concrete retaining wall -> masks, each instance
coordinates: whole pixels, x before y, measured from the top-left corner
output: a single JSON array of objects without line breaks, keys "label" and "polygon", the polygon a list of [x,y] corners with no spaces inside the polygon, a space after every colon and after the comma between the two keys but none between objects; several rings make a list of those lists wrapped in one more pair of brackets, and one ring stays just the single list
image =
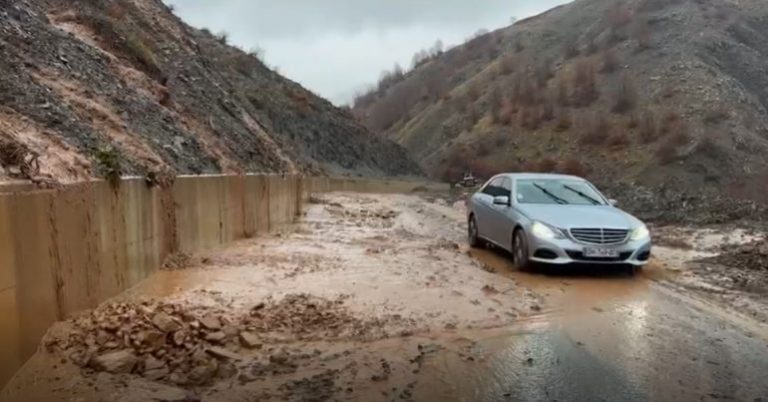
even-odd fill
[{"label": "concrete retaining wall", "polygon": [[0,387],[35,352],[40,340],[51,324],[81,310],[92,308],[143,280],[160,267],[168,255],[176,251],[193,252],[278,229],[295,221],[304,203],[312,193],[341,191],[394,193],[415,191],[420,188],[445,189],[439,185],[411,182],[329,178],[307,178],[273,175],[179,177],[170,189],[149,188],[142,179],[125,179],[116,190],[103,181],[74,184],[58,190],[36,191],[25,185],[5,186],[0,193]]}]

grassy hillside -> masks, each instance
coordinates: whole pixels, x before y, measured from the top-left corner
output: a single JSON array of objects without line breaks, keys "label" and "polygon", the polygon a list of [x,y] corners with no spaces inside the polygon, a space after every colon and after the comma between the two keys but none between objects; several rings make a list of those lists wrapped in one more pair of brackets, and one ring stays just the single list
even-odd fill
[{"label": "grassy hillside", "polygon": [[768,3],[757,0],[579,0],[505,28],[473,39],[460,46],[429,57],[412,70],[402,74],[389,74],[375,90],[356,99],[354,111],[369,128],[404,145],[432,176],[453,180],[467,168],[486,176],[501,170],[558,171],[587,175],[599,181],[671,186],[690,190],[707,189],[754,197],[763,195],[768,176]]}]

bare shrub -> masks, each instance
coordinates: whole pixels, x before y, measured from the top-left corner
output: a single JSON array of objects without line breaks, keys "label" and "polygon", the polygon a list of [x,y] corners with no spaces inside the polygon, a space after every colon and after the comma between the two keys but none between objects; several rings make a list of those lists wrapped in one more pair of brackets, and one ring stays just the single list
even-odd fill
[{"label": "bare shrub", "polygon": [[16,167],[22,178],[31,180],[38,176],[40,171],[39,159],[40,155],[21,142],[13,138],[5,138],[0,135],[0,167]]},{"label": "bare shrub", "polygon": [[573,88],[572,99],[574,105],[582,107],[588,106],[594,102],[599,98],[599,93],[596,82],[596,70],[594,61],[591,59],[586,59],[578,62],[575,67],[575,73],[573,79]]},{"label": "bare shrub", "polygon": [[634,83],[629,75],[625,74],[622,78],[621,82],[617,88],[612,109],[613,112],[622,114],[632,110],[635,106],[637,102],[637,91]]},{"label": "bare shrub", "polygon": [[561,108],[557,116],[557,119],[555,129],[560,132],[566,131],[571,128],[573,123],[569,110],[565,108]]},{"label": "bare shrub", "polygon": [[563,54],[565,59],[572,59],[578,57],[580,53],[577,40],[575,36],[569,36],[565,41],[563,45]]},{"label": "bare shrub", "polygon": [[500,88],[497,86],[491,90],[487,100],[491,117],[491,119],[494,124],[498,124],[500,122],[503,109],[505,105],[504,98]]},{"label": "bare shrub", "polygon": [[500,63],[500,73],[503,75],[508,75],[512,74],[515,70],[515,62],[516,60],[514,55],[510,54],[506,54],[501,58]]},{"label": "bare shrub", "polygon": [[610,124],[607,118],[602,115],[595,115],[584,124],[583,131],[580,140],[581,143],[587,145],[599,145],[604,144],[612,132]]},{"label": "bare shrub", "polygon": [[647,109],[643,114],[639,122],[638,131],[639,129],[639,137],[641,142],[646,144],[655,141],[658,137],[658,131],[656,119],[652,111]]},{"label": "bare shrub", "polygon": [[602,63],[601,72],[608,74],[614,72],[619,68],[620,62],[617,54],[615,50],[611,48],[607,48],[602,54]]},{"label": "bare shrub", "polygon": [[545,102],[544,104],[540,106],[540,117],[542,121],[546,122],[551,121],[555,118],[555,114],[554,105],[550,102]]},{"label": "bare shrub", "polygon": [[513,107],[509,103],[505,103],[504,107],[502,108],[498,119],[497,124],[501,125],[506,126],[510,125],[512,123],[515,111]]},{"label": "bare shrub", "polygon": [[559,163],[557,170],[562,173],[582,177],[586,177],[588,174],[588,170],[586,166],[578,159],[574,158],[569,158]]},{"label": "bare shrub", "polygon": [[632,29],[632,33],[633,37],[637,42],[639,51],[650,49],[652,46],[652,33],[647,21],[644,19],[638,19],[633,25]]},{"label": "bare shrub", "polygon": [[559,105],[564,107],[570,105],[570,96],[569,92],[568,79],[565,73],[561,72],[557,77],[556,85],[557,99]]},{"label": "bare shrub", "polygon": [[656,158],[661,165],[667,165],[675,161],[677,157],[677,149],[667,141],[666,141],[660,145],[655,154]]},{"label": "bare shrub", "polygon": [[511,102],[526,106],[536,105],[540,100],[538,95],[539,91],[535,87],[529,75],[528,71],[519,71],[514,77],[511,95]]},{"label": "bare shrub", "polygon": [[554,159],[547,157],[542,159],[526,161],[522,166],[522,170],[525,172],[538,173],[553,173],[557,171],[558,164]]},{"label": "bare shrub", "polygon": [[727,110],[725,110],[721,107],[714,109],[710,110],[705,114],[704,119],[704,123],[711,125],[715,125],[729,119],[730,115]]},{"label": "bare shrub", "polygon": [[229,36],[228,32],[224,31],[221,31],[215,35],[216,40],[222,44],[222,45],[226,45],[228,44]]},{"label": "bare shrub", "polygon": [[541,118],[539,108],[535,107],[521,107],[518,117],[519,124],[521,128],[532,131],[537,130],[540,126],[541,122]]},{"label": "bare shrub", "polygon": [[625,28],[633,21],[633,12],[624,4],[619,3],[609,8],[606,14],[606,20],[610,34],[611,42],[619,42],[627,39]]},{"label": "bare shrub", "polygon": [[596,54],[599,50],[599,47],[594,37],[590,37],[588,40],[586,47],[586,51],[587,55],[592,55]]},{"label": "bare shrub", "polygon": [[486,141],[480,141],[475,143],[475,150],[476,150],[475,154],[479,157],[483,158],[488,156],[491,154],[492,148],[493,145],[490,142]]},{"label": "bare shrub", "polygon": [[674,131],[681,123],[682,119],[681,115],[675,110],[668,110],[664,115],[662,121],[659,131],[660,133],[665,135],[670,133]]},{"label": "bare shrub", "polygon": [[517,169],[517,165],[512,160],[507,160],[497,163],[493,163],[481,160],[477,160],[470,163],[470,169],[475,176],[481,178],[489,178],[501,173],[512,172]]},{"label": "bare shrub", "polygon": [[674,162],[678,157],[678,152],[679,148],[687,144],[690,140],[690,138],[685,130],[677,132],[662,142],[656,152],[656,156],[659,162],[664,165]]},{"label": "bare shrub", "polygon": [[536,82],[539,89],[546,88],[548,82],[554,75],[552,68],[549,62],[544,61],[536,68],[535,73]]},{"label": "bare shrub", "polygon": [[607,145],[614,148],[625,148],[629,146],[630,142],[628,136],[624,133],[616,133],[612,135],[607,139]]},{"label": "bare shrub", "polygon": [[538,162],[538,171],[541,172],[548,173],[555,172],[558,164],[556,163],[558,162],[553,159],[548,157],[545,157]]},{"label": "bare shrub", "polygon": [[626,125],[628,129],[632,130],[638,128],[640,124],[637,114],[633,113],[629,115]]}]

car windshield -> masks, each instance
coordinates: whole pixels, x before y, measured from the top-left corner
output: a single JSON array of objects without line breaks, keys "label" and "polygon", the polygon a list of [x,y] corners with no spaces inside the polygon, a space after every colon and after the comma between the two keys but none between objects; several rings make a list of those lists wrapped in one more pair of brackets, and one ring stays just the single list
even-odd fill
[{"label": "car windshield", "polygon": [[526,179],[517,181],[516,192],[516,196],[518,203],[527,204],[550,204],[573,205],[606,205],[603,197],[588,183],[583,181],[563,179]]}]

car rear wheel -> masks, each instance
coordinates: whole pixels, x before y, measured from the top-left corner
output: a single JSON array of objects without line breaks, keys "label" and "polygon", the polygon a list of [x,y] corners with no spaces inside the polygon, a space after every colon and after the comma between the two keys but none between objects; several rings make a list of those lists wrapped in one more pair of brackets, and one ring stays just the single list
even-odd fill
[{"label": "car rear wheel", "polygon": [[514,232],[513,241],[513,261],[519,270],[525,270],[529,269],[531,265],[527,241],[525,234],[522,229],[518,229]]},{"label": "car rear wheel", "polygon": [[471,248],[481,248],[484,246],[484,242],[482,240],[479,236],[479,232],[476,220],[473,214],[470,218],[468,224],[468,242]]}]

